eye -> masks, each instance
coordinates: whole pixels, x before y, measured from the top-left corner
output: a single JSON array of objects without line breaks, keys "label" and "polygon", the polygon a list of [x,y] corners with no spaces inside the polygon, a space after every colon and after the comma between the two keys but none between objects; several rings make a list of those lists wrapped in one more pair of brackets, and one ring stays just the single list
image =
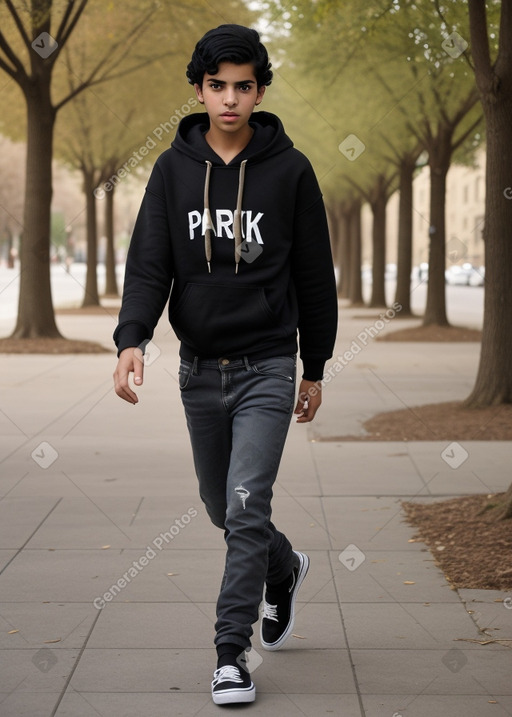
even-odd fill
[{"label": "eye", "polygon": [[251,87],[249,84],[243,84],[245,85],[240,85],[240,90],[242,90],[244,92],[250,91]]},{"label": "eye", "polygon": [[211,82],[210,81],[209,86],[212,90],[215,90],[220,89],[221,85],[217,83],[213,82]]}]

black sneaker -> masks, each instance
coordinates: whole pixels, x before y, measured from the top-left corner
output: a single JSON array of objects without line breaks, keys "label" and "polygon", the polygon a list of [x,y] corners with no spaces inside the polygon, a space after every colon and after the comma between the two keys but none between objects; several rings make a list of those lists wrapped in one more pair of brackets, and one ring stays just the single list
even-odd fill
[{"label": "black sneaker", "polygon": [[214,678],[211,684],[213,702],[218,705],[240,703],[245,703],[254,702],[256,693],[254,684],[251,679],[249,672],[236,666],[228,665],[223,667],[216,669],[214,673]]},{"label": "black sneaker", "polygon": [[291,577],[287,586],[285,582],[277,589],[267,588],[264,599],[263,610],[260,628],[260,637],[263,648],[269,651],[279,650],[292,632],[294,624],[295,614],[294,607],[298,591],[309,569],[309,559],[307,555],[298,551],[294,551],[298,564],[293,568]]}]

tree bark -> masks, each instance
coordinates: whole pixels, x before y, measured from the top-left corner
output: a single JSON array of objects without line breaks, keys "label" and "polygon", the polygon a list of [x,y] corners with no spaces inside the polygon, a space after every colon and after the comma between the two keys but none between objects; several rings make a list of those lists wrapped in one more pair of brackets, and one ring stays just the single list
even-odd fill
[{"label": "tree bark", "polygon": [[372,261],[372,291],[370,303],[370,307],[386,307],[385,284],[386,240],[386,207],[388,199],[386,182],[383,177],[378,177],[377,182],[373,190],[370,204],[373,214],[372,237],[372,248],[373,252]]},{"label": "tree bark", "polygon": [[397,254],[397,280],[395,296],[395,303],[401,306],[400,313],[402,317],[411,315],[411,287],[412,253],[413,211],[413,179],[416,163],[410,155],[402,159],[399,169],[400,182],[399,191],[398,249]]},{"label": "tree bark", "polygon": [[352,205],[350,219],[350,283],[349,298],[352,306],[364,306],[364,301],[362,291],[362,277],[361,273],[362,261],[361,211],[361,201],[356,199]]},{"label": "tree bark", "polygon": [[[485,288],[484,317],[480,360],[475,385],[464,405],[471,407],[486,406],[512,402],[512,243],[510,239],[510,230],[512,226],[512,184],[510,170],[512,163],[512,61],[510,53],[512,10],[509,3],[503,3],[500,27],[500,50],[495,67],[491,67],[487,49],[487,29],[485,21],[485,3],[473,1],[469,2],[471,35],[476,78],[484,111],[486,126],[486,187],[484,236],[485,252]],[[484,23],[485,33],[481,30]]]},{"label": "tree bark", "polygon": [[106,247],[106,281],[105,294],[111,296],[119,296],[116,273],[114,229],[114,188],[110,192],[106,192],[105,201],[105,225]]},{"label": "tree bark", "polygon": [[27,109],[27,138],[26,171],[23,229],[20,250],[21,272],[17,322],[12,337],[17,338],[61,338],[55,319],[51,292],[50,269],[50,237],[52,182],[52,160],[53,134],[56,115],[51,103],[50,92],[50,76],[43,76],[27,84],[24,89]]},{"label": "tree bark", "polygon": [[443,326],[449,326],[446,311],[446,288],[445,275],[446,261],[445,257],[446,247],[445,218],[446,188],[446,179],[451,160],[453,128],[445,125],[439,127],[437,134],[428,145],[430,173],[430,236],[427,299],[423,322],[424,326],[432,325]]},{"label": "tree bark", "polygon": [[97,230],[96,199],[94,192],[96,186],[95,175],[95,171],[82,166],[83,179],[84,181],[84,192],[86,196],[86,223],[87,245],[87,259],[86,282],[85,290],[82,307],[95,306],[100,306],[97,277]]}]

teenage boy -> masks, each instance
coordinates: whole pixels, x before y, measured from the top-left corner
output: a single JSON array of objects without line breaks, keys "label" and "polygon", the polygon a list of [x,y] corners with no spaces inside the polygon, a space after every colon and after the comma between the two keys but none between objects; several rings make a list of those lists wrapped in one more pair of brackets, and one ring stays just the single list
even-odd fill
[{"label": "teenage boy", "polygon": [[[270,522],[272,490],[293,410],[299,423],[310,423],[320,405],[324,362],[332,355],[337,323],[337,299],[325,212],[319,187],[309,161],[294,148],[276,115],[254,112],[272,78],[267,52],[255,30],[235,25],[224,25],[210,31],[198,42],[186,73],[206,111],[183,118],[170,149],[159,156],[149,180],[130,245],[119,323],[114,335],[120,357],[114,376],[116,393],[131,404],[139,401],[128,380],[133,372],[135,386],[143,385],[143,347],[150,339],[169,296],[169,321],[181,342],[179,380],[201,497],[212,522],[223,530],[227,547],[225,569],[218,600],[215,644],[219,658],[211,687],[215,704],[253,702],[256,688],[243,664],[265,588],[260,634],[263,649],[279,650],[293,630],[295,598],[310,565],[307,555],[293,550],[289,540]],[[298,329],[303,373],[294,410]]]}]

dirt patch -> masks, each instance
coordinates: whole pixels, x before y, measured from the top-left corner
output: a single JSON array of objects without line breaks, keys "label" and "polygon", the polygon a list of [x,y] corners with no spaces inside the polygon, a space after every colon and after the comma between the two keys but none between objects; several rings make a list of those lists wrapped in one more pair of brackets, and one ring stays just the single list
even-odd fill
[{"label": "dirt patch", "polygon": [[24,339],[4,338],[0,340],[0,354],[81,354],[85,353],[89,354],[110,353],[111,351],[98,343],[87,341],[60,338],[54,339],[43,338],[31,339]]},{"label": "dirt patch", "polygon": [[321,441],[429,441],[512,440],[512,405],[506,404],[478,409],[464,408],[462,402],[449,402],[408,408],[378,414],[367,420],[362,425],[366,433],[362,435],[353,435],[323,438],[320,436],[315,439]]},{"label": "dirt patch", "polygon": [[404,441],[443,440],[512,440],[512,405],[501,405],[477,409],[464,408],[462,402],[449,402],[438,404],[431,404],[379,414],[366,421],[363,425],[369,436],[364,437],[368,440]]},{"label": "dirt patch", "polygon": [[436,326],[420,326],[407,328],[382,334],[375,340],[382,341],[423,342],[481,342],[482,331],[463,327],[450,326],[446,327]]},{"label": "dirt patch", "polygon": [[[482,509],[490,500],[490,496],[477,495],[428,504],[409,502],[402,503],[408,522],[418,530],[413,539],[427,544],[447,578],[455,588],[512,590],[512,520],[496,520],[491,510],[481,513]],[[497,499],[504,494],[497,494]]]}]

